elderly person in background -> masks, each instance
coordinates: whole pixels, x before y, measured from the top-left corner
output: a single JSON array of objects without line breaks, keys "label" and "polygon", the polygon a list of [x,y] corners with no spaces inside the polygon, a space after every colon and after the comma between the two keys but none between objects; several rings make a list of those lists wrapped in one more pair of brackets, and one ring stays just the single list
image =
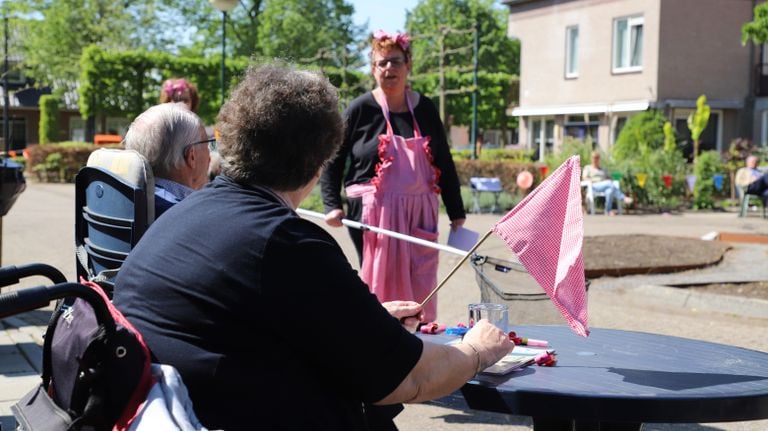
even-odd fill
[{"label": "elderly person in background", "polygon": [[420,402],[450,394],[478,372],[503,357],[512,347],[507,334],[482,319],[457,345],[428,344],[412,334],[421,312],[419,304],[405,300],[380,304],[351,266],[337,243],[323,228],[298,216],[295,210],[317,184],[322,167],[337,151],[343,129],[335,88],[321,74],[279,66],[250,67],[218,116],[222,173],[210,185],[188,197],[153,224],[123,265],[116,283],[114,303],[141,332],[157,361],[177,367],[187,385],[197,415],[206,428],[233,430],[368,430],[362,403]]},{"label": "elderly person in background", "polygon": [[630,204],[634,201],[629,197],[624,195],[618,187],[617,182],[613,181],[603,169],[600,164],[600,153],[594,150],[591,154],[591,163],[583,168],[582,173],[582,180],[591,182],[594,191],[600,193],[605,193],[605,214],[610,215],[614,215],[617,213],[613,209],[613,199],[621,200],[626,204]]},{"label": "elderly person in background", "polygon": [[764,173],[757,168],[759,160],[757,156],[753,155],[749,155],[745,160],[745,167],[738,169],[734,181],[735,185],[740,188],[740,193],[743,193],[750,184],[760,178]]},{"label": "elderly person in background", "polygon": [[135,119],[131,125],[124,140],[125,148],[136,151],[145,157],[149,162],[155,177],[155,217],[157,218],[169,208],[182,200],[192,192],[204,186],[208,181],[208,172],[210,160],[209,145],[214,141],[208,138],[200,118],[181,103],[167,103],[151,107]]}]

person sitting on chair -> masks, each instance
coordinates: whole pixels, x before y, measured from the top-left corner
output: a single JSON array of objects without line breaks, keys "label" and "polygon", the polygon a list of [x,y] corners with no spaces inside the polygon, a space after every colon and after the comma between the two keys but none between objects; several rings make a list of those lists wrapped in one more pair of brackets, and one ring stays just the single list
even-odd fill
[{"label": "person sitting on chair", "polygon": [[410,301],[379,302],[349,263],[340,246],[326,230],[295,212],[317,183],[324,165],[339,150],[344,126],[338,107],[337,89],[321,74],[273,64],[249,68],[218,115],[219,149],[223,161],[221,174],[207,187],[191,195],[150,226],[117,275],[114,303],[142,334],[157,361],[177,367],[188,389],[196,414],[207,429],[246,430],[368,430],[363,403],[389,404],[419,402],[451,394],[477,373],[506,355],[513,347],[506,332],[481,319],[457,345],[424,342],[412,333],[424,313],[420,304]]},{"label": "person sitting on chair", "polygon": [[182,103],[166,103],[151,107],[137,117],[130,126],[124,141],[125,148],[137,151],[148,160],[155,177],[155,217],[157,218],[169,208],[183,199],[195,190],[202,188],[208,181],[208,172],[210,160],[209,144],[213,143],[207,136],[201,120]]},{"label": "person sitting on chair", "polygon": [[[746,160],[746,167],[741,169],[738,171],[734,182],[747,194],[761,196],[764,206],[768,206],[768,174],[765,174],[757,168],[758,158],[755,156],[749,156]],[[748,170],[746,173],[741,170]]]},{"label": "person sitting on chair", "polygon": [[738,169],[734,181],[735,185],[739,188],[740,195],[743,194],[749,185],[760,178],[763,174],[757,167],[759,161],[758,157],[754,155],[749,155],[745,161],[745,167]]},{"label": "person sitting on chair", "polygon": [[600,154],[596,151],[591,152],[591,164],[584,167],[582,173],[582,180],[591,181],[594,192],[601,193],[605,193],[605,214],[612,215],[616,214],[612,208],[614,199],[620,199],[627,204],[632,204],[632,199],[624,195],[613,180],[609,179],[607,174],[600,165]]}]

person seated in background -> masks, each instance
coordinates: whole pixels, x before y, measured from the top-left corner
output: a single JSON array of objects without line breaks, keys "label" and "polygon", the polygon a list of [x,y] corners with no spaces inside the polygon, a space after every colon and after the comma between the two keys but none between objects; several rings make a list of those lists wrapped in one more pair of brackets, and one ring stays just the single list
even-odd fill
[{"label": "person seated in background", "polygon": [[763,172],[758,169],[757,168],[759,160],[757,156],[751,155],[745,159],[745,167],[738,169],[735,176],[734,182],[739,190],[740,197],[745,192],[749,184],[757,180],[763,176]]},{"label": "person seated in background", "polygon": [[591,152],[591,163],[583,168],[582,173],[582,180],[589,181],[592,183],[593,190],[598,193],[605,193],[605,214],[610,215],[615,215],[616,213],[613,209],[613,199],[621,199],[625,204],[630,204],[633,202],[631,198],[624,195],[618,187],[616,182],[609,178],[606,172],[602,168],[600,164],[600,154],[596,151]]},{"label": "person seated in background", "polygon": [[762,199],[765,206],[768,206],[768,173],[764,173],[756,168],[759,160],[756,156],[749,156],[746,160],[746,167],[738,170],[734,181],[739,188],[744,192],[751,195],[761,196]]},{"label": "person seated in background", "polygon": [[360,278],[333,237],[314,222],[301,218],[295,210],[318,183],[323,165],[337,153],[344,128],[335,87],[319,73],[276,65],[249,68],[218,115],[219,151],[223,161],[221,174],[208,186],[186,198],[153,224],[123,264],[116,282],[114,303],[141,333],[158,362],[177,367],[188,389],[196,414],[207,429],[246,430],[368,430],[363,402],[386,405],[429,400],[450,394],[479,372],[506,355],[513,347],[506,332],[481,319],[458,343],[450,345],[426,343],[412,333],[424,314],[420,304],[410,301],[379,302]]},{"label": "person seated in background", "polygon": [[162,85],[159,103],[175,103],[180,102],[185,104],[192,112],[197,113],[199,106],[199,98],[197,89],[194,84],[182,78],[173,78],[165,81]]},{"label": "person seated in background", "polygon": [[147,159],[155,177],[155,218],[159,217],[169,208],[182,200],[192,192],[201,188],[208,183],[208,174],[210,159],[209,145],[213,142],[207,136],[201,120],[182,103],[166,103],[151,107],[136,118],[131,125],[124,140],[125,148],[136,151]]}]

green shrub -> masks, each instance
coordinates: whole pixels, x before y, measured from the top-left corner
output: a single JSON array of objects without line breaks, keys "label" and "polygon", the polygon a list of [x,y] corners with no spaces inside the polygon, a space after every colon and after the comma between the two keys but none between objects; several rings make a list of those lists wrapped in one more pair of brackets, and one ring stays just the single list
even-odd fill
[{"label": "green shrub", "polygon": [[455,163],[461,186],[468,186],[470,177],[498,177],[502,184],[504,191],[512,195],[523,193],[517,185],[516,180],[519,173],[526,170],[532,173],[534,177],[534,181],[533,188],[542,181],[539,171],[534,163],[530,162],[518,163],[502,161],[472,160],[455,160]]},{"label": "green shrub", "polygon": [[646,157],[652,152],[664,147],[665,137],[663,129],[665,123],[665,119],[661,113],[655,110],[650,110],[637,114],[630,118],[622,129],[611,152],[613,157],[620,162],[630,159],[636,159],[639,157]]},{"label": "green shrub", "polygon": [[693,206],[696,209],[706,209],[715,207],[715,195],[714,174],[723,174],[723,164],[719,153],[715,151],[704,151],[696,159],[694,167],[694,173],[697,177],[693,193],[694,197]]},{"label": "green shrub", "polygon": [[[37,173],[39,181],[53,181],[72,182],[79,169],[85,165],[89,156],[97,147],[92,144],[83,142],[64,142],[60,143],[44,145],[33,145],[28,148],[29,158],[26,165],[33,171]],[[120,148],[118,144],[104,147]],[[56,174],[50,174],[53,170]]]},{"label": "green shrub", "polygon": [[58,124],[59,106],[60,100],[56,96],[50,95],[42,95],[39,100],[40,110],[39,133],[39,138],[40,144],[47,144],[59,141],[59,131]]},{"label": "green shrub", "polygon": [[593,143],[591,138],[587,138],[586,140],[582,140],[568,136],[564,138],[563,146],[560,151],[547,154],[545,157],[545,162],[550,172],[554,171],[556,169],[569,158],[574,155],[579,155],[581,166],[589,164],[591,159],[590,156],[593,149]]}]

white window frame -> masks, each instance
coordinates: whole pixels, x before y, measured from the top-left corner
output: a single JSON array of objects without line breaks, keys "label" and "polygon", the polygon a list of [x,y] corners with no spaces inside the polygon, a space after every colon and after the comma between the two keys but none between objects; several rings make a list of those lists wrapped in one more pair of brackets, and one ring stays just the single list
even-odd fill
[{"label": "white window frame", "polygon": [[557,123],[553,116],[533,116],[528,118],[528,136],[529,148],[532,148],[537,138],[534,134],[534,123],[539,123],[540,126],[538,139],[540,140],[539,150],[539,154],[536,155],[538,161],[543,161],[547,153],[547,130],[546,125],[548,121],[553,122],[551,147],[553,152],[555,146]]},{"label": "white window frame", "polygon": [[[623,17],[614,19],[613,29],[612,69],[613,73],[625,73],[641,71],[643,68],[643,46],[644,48],[643,38],[645,33],[644,29],[644,16],[639,16]],[[632,65],[632,41],[637,33],[634,29],[638,28],[642,28],[639,44],[640,42],[639,64]],[[619,41],[619,26],[621,22],[626,22],[626,36],[622,42]]]},{"label": "white window frame", "polygon": [[579,77],[578,69],[579,55],[579,26],[576,25],[566,27],[565,32],[565,77],[570,79]]}]

